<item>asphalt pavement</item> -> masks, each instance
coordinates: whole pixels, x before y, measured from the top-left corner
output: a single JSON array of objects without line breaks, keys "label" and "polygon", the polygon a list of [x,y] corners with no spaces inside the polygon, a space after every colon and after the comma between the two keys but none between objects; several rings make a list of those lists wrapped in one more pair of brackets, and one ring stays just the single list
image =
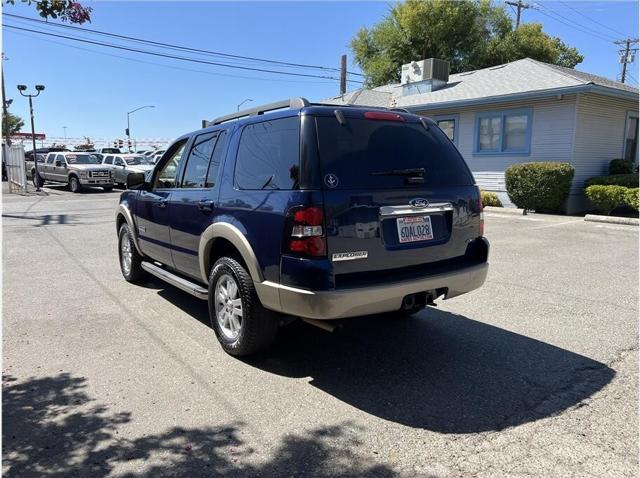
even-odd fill
[{"label": "asphalt pavement", "polygon": [[369,317],[349,321],[332,334],[298,321],[281,329],[276,345],[266,354],[242,361],[223,353],[209,325],[206,304],[155,279],[137,287],[124,281],[118,267],[114,213],[120,193],[95,190],[78,196],[56,186],[40,196],[3,195],[3,410],[3,471],[6,476],[332,476],[420,477],[503,476],[636,476],[638,471],[638,227],[588,223],[577,217],[530,215],[521,217],[486,214],[486,234],[491,242],[490,273],[483,289],[440,303],[409,318]]}]

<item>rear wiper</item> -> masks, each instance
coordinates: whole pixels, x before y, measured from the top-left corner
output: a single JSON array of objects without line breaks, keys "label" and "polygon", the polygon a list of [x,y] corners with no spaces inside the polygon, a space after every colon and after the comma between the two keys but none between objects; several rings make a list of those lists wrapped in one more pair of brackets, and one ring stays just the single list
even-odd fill
[{"label": "rear wiper", "polygon": [[368,173],[373,176],[423,176],[426,172],[425,168],[410,168],[406,169],[398,169],[382,171],[377,171]]}]

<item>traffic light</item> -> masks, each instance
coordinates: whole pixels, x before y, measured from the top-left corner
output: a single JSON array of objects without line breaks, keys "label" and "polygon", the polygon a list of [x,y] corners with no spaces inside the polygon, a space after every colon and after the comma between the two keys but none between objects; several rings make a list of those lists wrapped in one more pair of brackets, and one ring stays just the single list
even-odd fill
[{"label": "traffic light", "polygon": [[125,130],[125,134],[127,137],[130,136],[129,129],[130,128],[126,128]]},{"label": "traffic light", "polygon": [[128,140],[128,149],[131,149],[132,144],[131,140]]},{"label": "traffic light", "polygon": [[114,148],[117,148],[118,146],[118,141],[116,140],[114,140],[113,144]]},{"label": "traffic light", "polygon": [[119,139],[118,142],[118,147],[122,148],[124,145],[124,141],[121,139]]}]

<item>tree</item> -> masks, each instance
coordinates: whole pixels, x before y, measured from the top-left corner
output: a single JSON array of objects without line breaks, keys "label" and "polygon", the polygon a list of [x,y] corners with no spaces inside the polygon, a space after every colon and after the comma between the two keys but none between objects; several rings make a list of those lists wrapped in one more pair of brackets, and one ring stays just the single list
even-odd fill
[{"label": "tree", "polygon": [[[20,0],[27,5],[35,4],[35,7],[40,16],[46,19],[50,18],[59,19],[66,22],[81,24],[86,22],[90,22],[90,16],[92,11],[92,7],[84,7],[78,2],[71,0]],[[15,4],[15,0],[6,0],[6,4]]]},{"label": "tree", "polygon": [[512,21],[503,6],[495,6],[488,0],[464,0],[460,1],[440,0],[407,0],[390,8],[389,13],[376,25],[370,29],[364,28],[358,31],[351,43],[356,63],[362,68],[366,78],[366,86],[371,87],[399,81],[401,65],[412,61],[431,57],[449,60],[451,73],[455,73],[488,67],[529,56],[538,60],[573,67],[584,59],[577,50],[564,44],[559,38],[551,37],[543,32],[541,24],[528,24],[514,30]]},{"label": "tree", "polygon": [[3,113],[2,123],[3,121],[3,127],[5,131],[5,135],[9,135],[10,136],[20,131],[20,130],[24,125],[24,121],[20,117],[9,112],[8,111],[6,117]]}]

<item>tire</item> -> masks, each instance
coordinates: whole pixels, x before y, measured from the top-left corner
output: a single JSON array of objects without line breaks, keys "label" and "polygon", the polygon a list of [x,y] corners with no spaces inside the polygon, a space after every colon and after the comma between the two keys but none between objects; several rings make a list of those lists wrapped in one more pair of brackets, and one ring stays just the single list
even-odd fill
[{"label": "tire", "polygon": [[33,185],[37,188],[39,188],[43,186],[44,185],[44,181],[40,175],[36,175],[34,170],[32,173],[32,179]]},{"label": "tire", "polygon": [[[121,271],[123,276],[128,282],[133,283],[140,282],[148,273],[141,268],[142,257],[138,252],[133,242],[133,238],[131,230],[128,224],[124,223],[120,228],[118,236],[118,255]],[[129,261],[125,260],[125,255],[129,254]]]},{"label": "tire", "polygon": [[105,192],[111,192],[113,190],[113,186],[103,186],[104,193]]},{"label": "tire", "polygon": [[69,179],[69,187],[70,191],[74,193],[78,193],[82,192],[82,187],[80,183],[78,178],[75,176],[71,176]]},{"label": "tire", "polygon": [[[276,338],[278,327],[278,314],[268,310],[263,307],[256,293],[252,279],[243,266],[237,261],[229,257],[221,257],[213,266],[209,280],[209,291],[208,300],[210,321],[219,341],[225,351],[234,356],[245,356],[255,354],[269,347]],[[240,307],[238,316],[238,304]],[[233,283],[236,289],[234,292]]]}]

